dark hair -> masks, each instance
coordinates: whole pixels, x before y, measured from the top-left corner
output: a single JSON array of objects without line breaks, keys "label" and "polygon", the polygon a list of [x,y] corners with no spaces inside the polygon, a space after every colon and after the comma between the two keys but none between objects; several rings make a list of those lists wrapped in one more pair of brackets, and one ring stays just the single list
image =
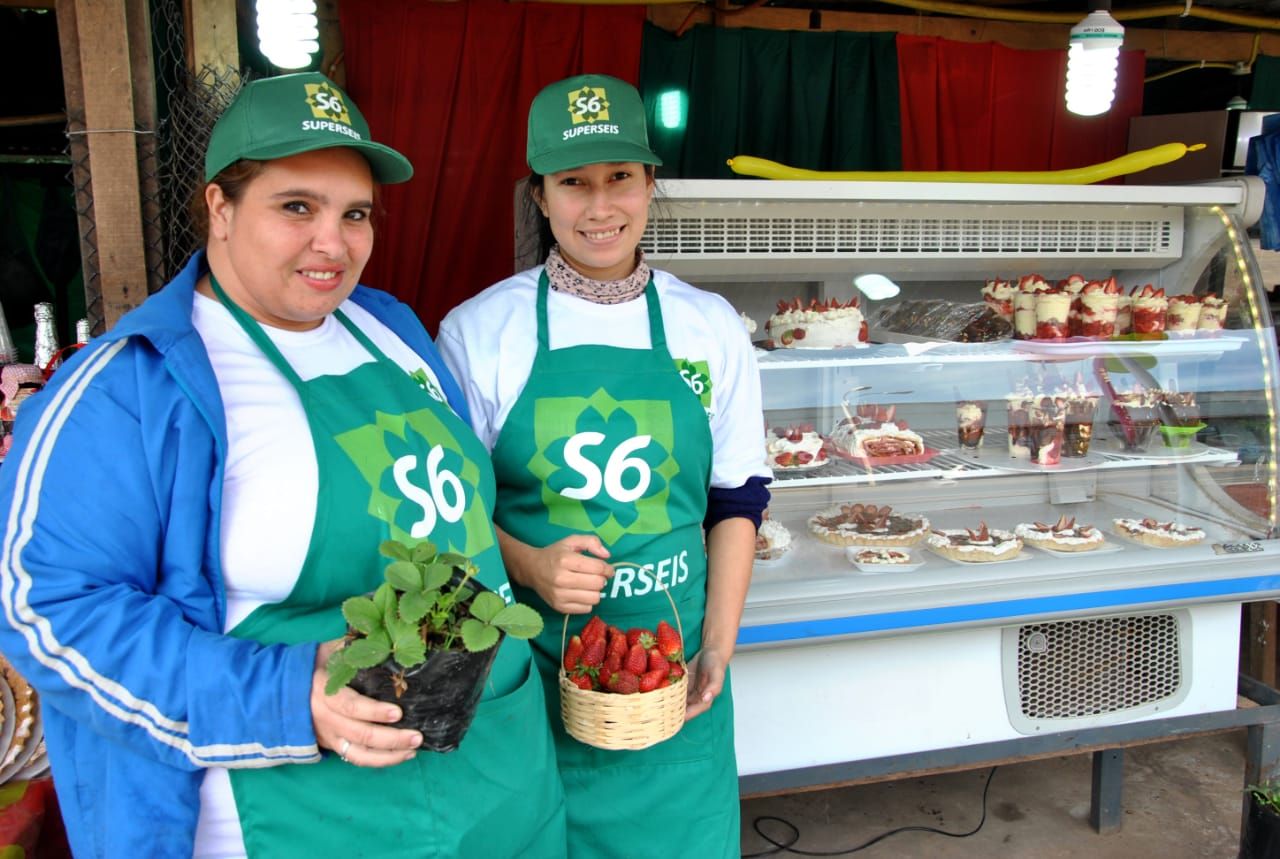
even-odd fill
[{"label": "dark hair", "polygon": [[[196,235],[202,246],[207,242],[209,222],[206,194],[207,187],[217,184],[222,190],[223,196],[232,203],[237,203],[242,197],[248,185],[262,173],[270,162],[257,160],[241,159],[228,166],[207,182],[198,185],[188,204],[188,212]],[[370,214],[370,221],[375,226],[384,212],[381,203],[381,185],[375,180],[373,184],[373,208]]]},{"label": "dark hair", "polygon": [[[549,220],[543,213],[538,201],[538,196],[544,196],[545,176],[537,173],[530,173],[526,179],[524,192],[521,196],[519,208],[516,214],[517,220],[517,259],[532,265],[544,263],[556,241],[551,229]],[[652,165],[644,164],[644,169],[647,179],[652,182],[655,178],[656,168]],[[522,226],[526,231],[521,234]]]}]

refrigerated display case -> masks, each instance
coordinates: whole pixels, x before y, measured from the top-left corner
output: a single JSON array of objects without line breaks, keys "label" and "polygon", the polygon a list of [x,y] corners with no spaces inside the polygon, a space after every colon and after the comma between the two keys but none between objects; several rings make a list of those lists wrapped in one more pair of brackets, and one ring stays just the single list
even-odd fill
[{"label": "refrigerated display case", "polygon": [[[1245,232],[1261,210],[1262,188],[1254,179],[1207,185],[1160,187],[721,181],[663,181],[643,246],[651,264],[722,295],[759,326],[758,341],[777,302],[859,298],[871,335],[862,348],[758,349],[767,428],[809,427],[829,440],[824,464],[775,472],[770,516],[790,531],[791,549],[754,569],[733,667],[738,761],[744,785],[758,791],[844,780],[853,761],[884,760],[901,769],[927,768],[930,752],[974,746],[1015,754],[1035,739],[1148,722],[1185,731],[1191,717],[1236,711],[1241,604],[1280,596],[1280,544],[1276,538],[1277,351],[1268,302]],[[907,299],[978,305],[983,282],[1034,273],[1051,283],[1071,275],[1227,300],[1225,330],[1097,339],[953,341],[876,325]],[[1064,516],[1098,528],[1106,542],[1091,551],[1045,551],[1026,545],[1009,560],[977,564],[948,560],[921,543],[909,548],[911,566],[858,567],[844,549],[814,537],[811,516],[841,503],[884,505],[935,530],[1057,523]],[[1010,401],[1020,390],[1043,394],[1064,383],[1096,397],[1088,448],[1048,466],[1010,454]],[[830,447],[833,430],[859,411],[889,410],[923,438],[924,456],[854,461]],[[1198,411],[1181,432],[1156,427],[1137,445],[1130,414],[1111,405],[1141,392],[1180,392]],[[1160,549],[1123,536],[1116,519],[1144,519],[1202,529],[1204,538]],[[986,404],[984,440],[976,450],[958,444],[957,403]],[[882,276],[899,295],[871,300],[853,282],[868,273]],[[1253,770],[1275,764],[1275,749],[1254,758]],[[1157,418],[1172,427],[1173,412],[1161,409]]]}]

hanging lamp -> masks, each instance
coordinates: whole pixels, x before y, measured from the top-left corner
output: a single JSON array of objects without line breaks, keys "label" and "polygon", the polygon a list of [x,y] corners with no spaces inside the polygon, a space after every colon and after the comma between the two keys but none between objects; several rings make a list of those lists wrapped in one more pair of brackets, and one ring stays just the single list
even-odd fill
[{"label": "hanging lamp", "polygon": [[1124,28],[1110,15],[1110,0],[1091,0],[1091,10],[1085,18],[1070,31],[1065,93],[1067,110],[1081,116],[1097,116],[1109,110],[1114,100],[1119,51],[1123,41]]}]

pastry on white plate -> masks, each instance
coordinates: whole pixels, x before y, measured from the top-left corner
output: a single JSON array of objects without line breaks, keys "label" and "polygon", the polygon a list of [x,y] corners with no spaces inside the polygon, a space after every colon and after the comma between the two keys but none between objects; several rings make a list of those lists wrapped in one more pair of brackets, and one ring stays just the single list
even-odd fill
[{"label": "pastry on white plate", "polygon": [[1038,522],[1018,524],[1013,532],[1027,544],[1034,547],[1064,552],[1083,552],[1099,548],[1106,542],[1103,533],[1095,526],[1084,524],[1076,524],[1074,517],[1063,516],[1053,525]]},{"label": "pastry on white plate", "polygon": [[1007,560],[1016,556],[1022,548],[1022,540],[1012,532],[988,528],[985,522],[980,522],[979,529],[949,529],[935,530],[928,536],[928,545],[936,553],[953,560],[969,563],[984,563]]},{"label": "pastry on white plate", "polygon": [[1177,523],[1160,521],[1150,518],[1137,519],[1127,518],[1118,518],[1113,520],[1117,532],[1140,543],[1156,547],[1168,548],[1195,545],[1203,541],[1206,536],[1205,530],[1197,527],[1181,525]]}]

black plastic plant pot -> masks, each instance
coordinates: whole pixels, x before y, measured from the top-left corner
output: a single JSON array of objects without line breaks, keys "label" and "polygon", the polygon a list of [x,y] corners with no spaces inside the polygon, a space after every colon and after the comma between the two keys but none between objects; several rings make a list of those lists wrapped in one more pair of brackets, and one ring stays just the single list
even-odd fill
[{"label": "black plastic plant pot", "polygon": [[1280,856],[1280,814],[1257,801],[1256,797],[1250,796],[1248,815],[1241,835],[1238,859],[1273,859]]},{"label": "black plastic plant pot", "polygon": [[397,698],[394,678],[402,669],[390,659],[375,668],[360,670],[350,684],[357,692],[378,700],[396,704],[402,709],[402,719],[393,726],[419,730],[424,738],[422,749],[447,753],[458,747],[473,719],[489,673],[502,641],[501,636],[498,644],[482,652],[454,651],[429,651],[426,662],[404,671],[405,690]]}]

